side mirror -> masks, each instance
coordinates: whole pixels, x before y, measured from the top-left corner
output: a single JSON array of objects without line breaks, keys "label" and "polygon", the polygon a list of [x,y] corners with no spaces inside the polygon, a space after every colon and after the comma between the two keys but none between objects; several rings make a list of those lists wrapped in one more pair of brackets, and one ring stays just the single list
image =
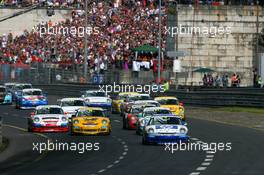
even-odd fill
[{"label": "side mirror", "polygon": [[187,126],[188,125],[187,122],[182,121],[182,125]]},{"label": "side mirror", "polygon": [[47,97],[49,95],[47,94],[49,93],[45,92],[44,91],[43,96]]},{"label": "side mirror", "polygon": [[83,98],[85,98],[85,95],[80,96]]},{"label": "side mirror", "polygon": [[181,101],[179,104],[180,106],[184,106],[184,105]]},{"label": "side mirror", "polygon": [[36,114],[33,112],[31,112],[30,115],[33,116]]}]

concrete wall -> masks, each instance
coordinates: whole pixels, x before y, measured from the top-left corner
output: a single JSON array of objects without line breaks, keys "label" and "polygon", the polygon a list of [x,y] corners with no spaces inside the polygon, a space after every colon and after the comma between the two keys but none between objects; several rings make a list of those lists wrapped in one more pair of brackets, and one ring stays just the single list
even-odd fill
[{"label": "concrete wall", "polygon": [[179,50],[190,52],[191,56],[181,57],[183,70],[189,73],[189,76],[186,80],[186,77],[179,78],[179,83],[184,84],[190,84],[192,81],[195,85],[201,83],[201,73],[191,73],[194,69],[201,67],[208,67],[214,69],[221,75],[226,72],[230,74],[234,72],[242,76],[242,85],[246,86],[248,85],[252,85],[252,73],[253,67],[257,64],[257,60],[254,58],[256,45],[255,45],[254,41],[257,31],[257,16],[259,16],[259,32],[263,29],[264,25],[263,9],[260,6],[258,11],[256,6],[227,6],[217,7],[199,6],[196,10],[192,7],[180,6],[178,16],[178,26],[180,25],[192,27],[231,27],[231,34],[219,35],[219,34],[214,37],[207,35],[180,35],[179,33],[178,46]]},{"label": "concrete wall", "polygon": [[[51,20],[52,22],[56,22],[64,20],[71,17],[71,11],[69,10],[55,10],[55,15],[51,17],[47,16],[46,11],[46,9],[36,9],[38,10],[33,10],[29,12],[24,14],[7,20],[2,22],[0,22],[0,35],[4,34],[5,33],[11,33],[15,35],[19,35],[22,34],[25,29],[30,30],[37,24]],[[0,18],[2,18],[5,16],[10,15],[16,12],[20,11],[21,10],[7,9],[0,9]]]}]

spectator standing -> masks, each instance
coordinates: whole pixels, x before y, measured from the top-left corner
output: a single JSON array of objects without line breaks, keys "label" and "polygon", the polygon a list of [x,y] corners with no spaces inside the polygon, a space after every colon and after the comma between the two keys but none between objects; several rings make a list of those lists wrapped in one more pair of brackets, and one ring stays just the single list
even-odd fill
[{"label": "spectator standing", "polygon": [[228,87],[228,75],[226,74],[225,73],[222,77],[223,88],[224,87]]},{"label": "spectator standing", "polygon": [[261,88],[262,86],[262,79],[260,75],[259,75],[257,79],[257,87]]},{"label": "spectator standing", "polygon": [[207,75],[205,73],[202,80],[203,82],[203,86],[206,86],[204,87],[208,86],[207,79]]}]

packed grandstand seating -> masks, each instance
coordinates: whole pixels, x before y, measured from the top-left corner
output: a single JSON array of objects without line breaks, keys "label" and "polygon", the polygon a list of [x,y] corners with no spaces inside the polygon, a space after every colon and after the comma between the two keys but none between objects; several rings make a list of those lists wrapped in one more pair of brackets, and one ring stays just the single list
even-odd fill
[{"label": "packed grandstand seating", "polygon": [[[153,4],[149,4],[143,5],[139,2],[131,3],[126,2],[119,6],[113,6],[103,1],[100,3],[94,3],[89,7],[88,24],[91,28],[99,30],[96,32],[92,32],[88,37],[88,54],[89,66],[94,67],[95,64],[103,61],[109,63],[117,64],[131,60],[135,56],[131,49],[144,44],[148,44],[154,46],[158,46],[158,7]],[[74,28],[84,27],[84,11],[80,10],[72,10],[72,18],[60,23],[54,23],[50,22],[46,23],[42,23],[35,27],[35,30],[29,31],[24,31],[23,35],[20,36],[4,35],[0,38],[2,41],[2,46],[0,49],[0,57],[2,63],[11,63],[22,62],[27,64],[33,62],[46,62],[66,64],[77,63],[83,63],[83,36],[79,35],[81,32],[74,36],[72,33],[54,34],[47,33],[40,35],[41,30],[44,30],[49,28],[57,28],[62,27],[67,28],[76,27]],[[162,26],[165,26],[166,16],[164,12],[166,9],[162,7]],[[162,43],[162,48],[164,48],[166,43],[165,37],[163,34]],[[154,55],[146,55],[150,58]]]}]

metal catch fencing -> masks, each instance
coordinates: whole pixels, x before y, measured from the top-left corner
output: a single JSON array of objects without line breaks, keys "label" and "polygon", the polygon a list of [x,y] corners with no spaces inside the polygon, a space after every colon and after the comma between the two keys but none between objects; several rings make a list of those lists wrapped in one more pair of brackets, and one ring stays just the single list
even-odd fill
[{"label": "metal catch fencing", "polygon": [[[0,83],[11,82],[28,82],[34,84],[52,84],[71,83],[94,84],[113,84],[114,82],[117,84],[149,84],[155,80],[155,76],[151,70],[147,71],[134,72],[130,70],[117,69],[113,68],[99,73],[90,71],[87,76],[87,80],[84,79],[83,68],[81,65],[76,65],[70,68],[66,67],[62,67],[55,64],[36,63],[29,65],[22,65],[18,64],[14,65],[8,64],[0,64]],[[166,80],[170,80],[170,76],[174,74],[169,71],[164,71],[162,74],[162,78]]]}]

